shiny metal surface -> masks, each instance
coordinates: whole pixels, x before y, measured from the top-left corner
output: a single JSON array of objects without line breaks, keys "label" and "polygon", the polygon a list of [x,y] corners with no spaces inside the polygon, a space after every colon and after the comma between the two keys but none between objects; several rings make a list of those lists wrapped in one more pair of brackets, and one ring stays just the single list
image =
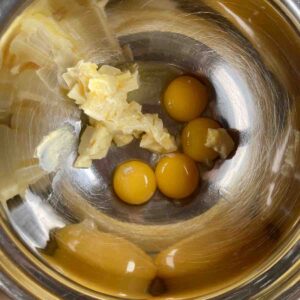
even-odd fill
[{"label": "shiny metal surface", "polygon": [[[204,299],[248,299],[257,295],[271,297],[278,291],[277,296],[294,285],[299,277],[299,219],[300,141],[299,34],[297,30],[300,7],[296,0],[283,2],[251,0],[242,3],[238,1],[168,1],[111,1],[107,5],[108,21],[123,45],[130,45],[135,60],[139,61],[145,75],[143,81],[148,87],[157,86],[157,82],[147,78],[148,68],[155,68],[156,73],[167,72],[163,76],[165,83],[181,72],[196,74],[211,84],[212,102],[208,112],[231,131],[239,147],[231,159],[217,164],[212,169],[202,168],[203,182],[196,196],[185,203],[172,203],[157,192],[154,200],[144,206],[133,208],[118,201],[110,190],[111,176],[116,164],[132,157],[141,158],[155,164],[157,156],[141,150],[134,143],[125,148],[113,149],[105,160],[95,161],[90,170],[77,170],[72,167],[76,154],[76,148],[58,172],[46,176],[27,190],[25,195],[9,199],[1,206],[2,225],[0,242],[2,251],[8,257],[2,280],[5,286],[10,286],[8,272],[9,261],[17,261],[19,271],[30,276],[35,285],[31,290],[26,284],[19,283],[20,291],[15,294],[4,287],[6,291],[17,299],[31,299],[30,293],[46,291],[48,299],[57,295],[63,299],[84,299],[105,297],[78,287],[40,263],[36,249],[45,248],[51,230],[88,218],[93,219],[101,230],[121,235],[153,254],[173,245],[185,238],[209,230],[214,234],[214,227],[226,228],[232,236],[232,241],[225,245],[235,249],[241,236],[250,238],[247,246],[255,252],[259,246],[252,243],[251,237],[262,230],[268,232],[264,242],[271,245],[272,251],[265,250],[266,254],[258,268],[239,282],[219,292],[215,289]],[[42,123],[46,131],[58,128],[66,121],[73,126],[79,136],[79,113],[70,108],[57,117],[55,124],[47,119],[36,120],[36,124]],[[145,111],[159,113],[171,131],[177,133],[181,130],[162,112],[159,91],[141,99],[145,105]],[[0,6],[0,24],[6,24],[7,18],[24,1],[1,1]],[[299,295],[297,291],[291,299],[297,299]]]}]

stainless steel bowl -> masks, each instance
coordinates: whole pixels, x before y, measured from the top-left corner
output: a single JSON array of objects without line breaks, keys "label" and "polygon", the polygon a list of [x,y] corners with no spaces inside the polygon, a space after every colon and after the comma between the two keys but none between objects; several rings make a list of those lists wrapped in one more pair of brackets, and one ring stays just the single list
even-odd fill
[{"label": "stainless steel bowl", "polygon": [[[2,202],[1,209],[1,286],[12,298],[19,299],[113,299],[82,287],[62,276],[41,260],[36,250],[46,247],[52,229],[89,218],[95,221],[99,229],[125,237],[154,255],[166,249],[175,249],[180,241],[190,238],[189,243],[205,242],[201,253],[213,252],[217,246],[223,255],[204,277],[198,274],[199,288],[197,292],[184,291],[189,299],[299,299],[300,247],[299,243],[300,177],[300,89],[299,85],[300,55],[300,5],[298,1],[254,0],[239,1],[235,0],[171,0],[151,1],[129,0],[122,1],[112,0],[107,3],[108,22],[123,45],[130,45],[135,60],[157,62],[159,72],[161,63],[168,63],[186,72],[199,75],[211,85],[212,103],[209,111],[226,127],[231,129],[239,147],[231,158],[209,170],[203,170],[204,181],[194,200],[175,205],[168,201],[155,201],[163,197],[158,193],[150,204],[137,208],[129,207],[116,200],[110,190],[110,176],[115,164],[133,156],[155,163],[155,156],[140,150],[133,144],[124,149],[114,149],[106,159],[95,162],[90,170],[77,170],[72,167],[77,148],[58,172],[46,176],[30,187],[24,195]],[[28,130],[28,140],[17,143],[16,147],[34,147],[34,143],[42,137],[42,133],[57,128],[67,121],[75,127],[79,135],[81,122],[77,110],[63,111],[46,106],[39,112],[30,110],[31,126]],[[2,0],[0,4],[0,21],[3,32],[24,6],[23,1]],[[158,111],[171,129],[173,124],[160,110],[158,94],[150,94],[144,103],[147,111]],[[147,69],[144,69],[144,79],[147,84]],[[16,118],[25,118],[30,116],[21,115]]]}]

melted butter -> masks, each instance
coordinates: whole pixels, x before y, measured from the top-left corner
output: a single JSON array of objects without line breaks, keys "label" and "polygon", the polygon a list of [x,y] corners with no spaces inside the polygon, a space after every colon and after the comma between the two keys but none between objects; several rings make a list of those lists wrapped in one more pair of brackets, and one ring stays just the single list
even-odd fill
[{"label": "melted butter", "polygon": [[122,238],[109,234],[101,232],[82,223],[83,224],[71,225],[59,230],[55,234],[55,238],[57,247],[52,256],[44,255],[51,265],[65,275],[79,283],[89,288],[99,292],[116,296],[132,299],[149,297],[148,289],[153,279],[155,278],[157,270],[151,258],[138,247]]},{"label": "melted butter", "polygon": [[249,229],[247,239],[243,236],[237,236],[233,226],[230,231],[228,228],[211,229],[195,235],[182,241],[163,251],[157,256],[155,262],[158,268],[158,277],[163,279],[165,283],[167,292],[163,296],[166,298],[170,297],[187,298],[195,297],[211,293],[218,287],[220,289],[234,288],[236,283],[240,283],[251,277],[251,274],[256,268],[264,263],[264,255],[270,254],[276,240],[270,233],[270,226],[263,226],[259,229]]}]

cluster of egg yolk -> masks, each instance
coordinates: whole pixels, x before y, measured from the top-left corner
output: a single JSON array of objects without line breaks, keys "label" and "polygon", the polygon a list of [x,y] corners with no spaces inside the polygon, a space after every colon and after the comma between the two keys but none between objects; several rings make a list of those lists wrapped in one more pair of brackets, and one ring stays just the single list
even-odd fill
[{"label": "cluster of egg yolk", "polygon": [[194,77],[188,76],[180,76],[171,82],[164,93],[163,103],[166,110],[170,117],[179,122],[188,122],[182,132],[181,140],[184,153],[175,153],[164,156],[158,163],[154,172],[151,167],[142,161],[134,160],[126,162],[117,167],[114,175],[113,184],[115,192],[120,199],[129,204],[137,205],[146,203],[151,199],[155,192],[157,187],[166,196],[172,199],[183,199],[193,194],[199,185],[200,176],[196,162],[203,162],[212,161],[218,157],[218,154],[212,149],[205,146],[207,137],[208,129],[217,129],[221,126],[215,121],[208,118],[200,118],[208,103],[208,94],[207,87]]},{"label": "cluster of egg yolk", "polygon": [[164,101],[163,101],[165,109],[172,118],[178,121],[189,122],[185,127],[182,133],[181,140],[184,153],[196,161],[204,163],[215,160],[219,154],[212,149],[205,146],[207,138],[208,129],[217,129],[221,126],[215,121],[208,118],[200,118],[200,115],[203,113],[207,106],[209,97],[207,88],[205,85],[195,78],[190,76],[180,76],[171,82],[167,88],[164,95]]},{"label": "cluster of egg yolk", "polygon": [[154,172],[149,165],[144,162],[137,160],[128,161],[118,166],[115,172],[113,182],[114,190],[117,196],[126,203],[134,205],[140,205],[149,201],[155,193],[157,186],[164,195],[172,199],[182,199],[191,195],[196,189],[199,183],[199,172],[197,166],[193,160],[185,154],[177,153],[173,153],[163,157],[158,163]]}]

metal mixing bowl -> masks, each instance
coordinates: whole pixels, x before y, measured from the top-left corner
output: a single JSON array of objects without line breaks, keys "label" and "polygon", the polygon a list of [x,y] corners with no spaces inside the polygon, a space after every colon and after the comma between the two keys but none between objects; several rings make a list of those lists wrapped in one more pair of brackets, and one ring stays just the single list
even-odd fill
[{"label": "metal mixing bowl", "polygon": [[[158,193],[155,200],[144,206],[135,209],[119,202],[110,192],[110,174],[117,163],[134,156],[153,162],[156,157],[145,151],[137,151],[136,144],[124,149],[113,149],[107,159],[95,162],[90,170],[77,170],[72,167],[77,148],[57,173],[46,176],[30,187],[24,195],[9,199],[1,204],[0,234],[1,256],[1,286],[13,299],[115,299],[94,292],[78,285],[53,270],[41,261],[35,250],[46,247],[51,230],[89,217],[95,221],[100,229],[123,236],[153,254],[173,245],[183,239],[194,235],[207,241],[207,249],[212,249],[218,243],[219,248],[230,249],[225,259],[219,261],[218,269],[222,273],[206,291],[204,284],[198,295],[191,295],[189,299],[274,299],[299,299],[300,246],[299,242],[300,190],[300,73],[300,3],[296,0],[277,1],[273,0],[171,0],[149,1],[129,0],[110,0],[107,6],[108,22],[123,45],[130,45],[136,61],[164,62],[174,65],[188,73],[197,74],[210,83],[213,99],[210,109],[215,117],[231,130],[239,146],[232,158],[203,173],[204,180],[195,200],[176,205],[168,201],[154,201],[162,197]],[[42,133],[57,128],[67,121],[80,131],[80,119],[77,112],[54,111],[47,105],[42,111],[47,112],[46,116],[36,111],[30,112],[31,126],[28,130],[28,139],[19,143],[18,147],[34,147],[34,143]],[[22,10],[25,1],[15,0],[1,0],[0,5],[0,23],[3,31]],[[146,103],[147,110],[160,112],[157,96],[150,95]],[[219,236],[218,240],[209,241],[211,236]]]}]

